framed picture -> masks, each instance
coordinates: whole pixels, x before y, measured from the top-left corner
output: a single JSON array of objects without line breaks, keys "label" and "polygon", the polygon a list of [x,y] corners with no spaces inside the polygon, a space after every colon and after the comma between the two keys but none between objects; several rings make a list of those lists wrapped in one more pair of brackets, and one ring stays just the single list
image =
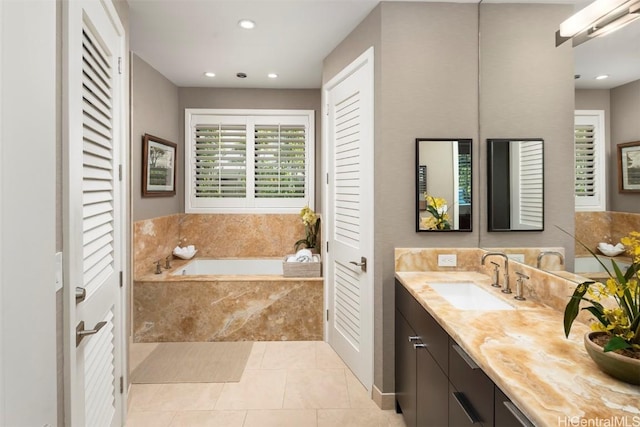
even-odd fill
[{"label": "framed picture", "polygon": [[175,184],[177,145],[169,141],[145,133],[143,137],[142,197],[172,196],[176,194]]},{"label": "framed picture", "polygon": [[617,144],[618,160],[618,176],[619,192],[623,193],[636,192],[640,193],[640,141]]}]

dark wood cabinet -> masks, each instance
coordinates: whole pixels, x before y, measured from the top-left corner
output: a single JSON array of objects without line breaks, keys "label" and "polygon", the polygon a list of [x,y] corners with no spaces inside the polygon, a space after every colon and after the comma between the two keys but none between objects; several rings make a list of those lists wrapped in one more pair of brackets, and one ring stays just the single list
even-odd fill
[{"label": "dark wood cabinet", "polygon": [[396,356],[396,399],[397,409],[402,412],[407,427],[422,426],[447,426],[447,402],[448,380],[446,372],[448,365],[447,349],[448,335],[400,283],[396,282],[395,346]]},{"label": "dark wood cabinet", "polygon": [[451,337],[449,340],[449,380],[453,386],[459,400],[468,404],[469,412],[473,414],[476,421],[476,425],[489,426],[493,426],[494,420],[494,383],[481,369],[475,362]]},{"label": "dark wood cabinet", "polygon": [[415,378],[417,390],[416,396],[417,416],[417,426],[446,426],[448,421],[447,398],[447,394],[449,382],[447,377],[430,353],[426,348],[418,348],[416,352],[416,378]]},{"label": "dark wood cabinet", "polygon": [[522,425],[529,426],[533,425],[519,411],[474,361],[418,302],[400,282],[396,280],[395,285],[396,304],[395,319],[395,356],[396,408],[398,412],[402,412],[407,427],[453,426],[512,427]]},{"label": "dark wood cabinet", "polygon": [[415,335],[415,333],[399,310],[396,309],[395,316],[395,364],[396,402],[397,410],[402,412],[407,427],[412,427],[417,426],[417,410],[416,406],[417,398],[416,375],[416,351],[408,338]]},{"label": "dark wood cabinet", "polygon": [[496,385],[495,390],[494,408],[495,418],[495,427],[516,427],[520,426],[529,427],[534,427],[534,424],[529,421],[526,417]]}]

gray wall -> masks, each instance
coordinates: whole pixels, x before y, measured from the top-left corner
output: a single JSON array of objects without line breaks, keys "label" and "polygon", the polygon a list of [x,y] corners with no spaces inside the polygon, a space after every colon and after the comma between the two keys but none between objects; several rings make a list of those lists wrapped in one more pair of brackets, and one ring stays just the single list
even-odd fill
[{"label": "gray wall", "polygon": [[[321,207],[321,193],[322,189],[320,175],[321,157],[320,120],[321,98],[319,89],[244,89],[219,88],[179,88],[178,117],[180,131],[178,148],[180,184],[183,188],[184,134],[184,109],[189,108],[235,109],[302,109],[315,111],[315,133],[316,149],[315,156],[316,178],[315,210],[319,211]],[[184,198],[181,190],[180,212],[184,212]]]},{"label": "gray wall", "polygon": [[176,187],[176,195],[168,197],[142,197],[142,138],[145,133],[173,142],[178,143],[181,133],[180,120],[180,111],[178,107],[178,88],[170,81],[135,54],[131,54],[131,171],[132,189],[131,193],[133,217],[134,221],[183,212],[183,161],[182,152],[178,156],[177,160]]},{"label": "gray wall", "polygon": [[566,165],[573,157],[574,90],[573,69],[573,54],[570,42],[555,48],[554,35],[560,23],[573,13],[572,7],[563,5],[504,4],[487,4],[480,7],[481,55],[480,127],[481,156],[480,180],[486,181],[486,138],[542,138],[544,142],[545,192],[545,232],[487,232],[487,205],[486,185],[482,185],[481,201],[480,245],[484,247],[517,246],[564,246],[568,260],[572,260],[574,243],[571,237],[558,232],[556,225],[570,232],[574,231],[574,217],[573,168]]},{"label": "gray wall", "polygon": [[640,193],[619,193],[617,181],[617,144],[636,141],[640,141],[640,80],[635,81],[618,87],[611,90],[611,148],[609,182],[609,188],[611,204],[609,210],[614,211],[640,213]]},{"label": "gray wall", "polygon": [[[554,47],[554,35],[559,23],[572,13],[571,6],[515,5],[481,5],[481,71],[478,70],[478,6],[474,4],[432,3],[381,3],[324,61],[323,82],[327,82],[371,45],[375,53],[375,219],[374,384],[384,392],[394,392],[394,340],[393,248],[398,247],[458,247],[495,246],[564,246],[572,253],[573,241],[558,234],[554,224],[573,231],[573,168],[566,168],[566,159],[573,158],[573,58],[570,46]],[[486,139],[490,137],[540,137],[545,139],[546,185],[545,231],[532,233],[486,233]],[[414,142],[416,137],[451,138],[473,138],[474,180],[473,233],[415,233]],[[479,95],[479,79],[483,84]]]}]

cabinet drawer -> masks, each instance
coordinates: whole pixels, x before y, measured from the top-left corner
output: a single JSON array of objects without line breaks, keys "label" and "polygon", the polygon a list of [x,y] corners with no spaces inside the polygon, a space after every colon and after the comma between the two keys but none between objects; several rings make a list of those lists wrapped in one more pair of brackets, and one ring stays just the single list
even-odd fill
[{"label": "cabinet drawer", "polygon": [[493,425],[494,419],[494,385],[490,378],[485,374],[454,340],[450,338],[449,357],[449,380],[463,401],[464,399],[475,413],[484,426]]},{"label": "cabinet drawer", "polygon": [[495,390],[495,427],[517,427],[521,426],[526,427],[534,427],[534,425],[510,400],[496,385]]},{"label": "cabinet drawer", "polygon": [[419,337],[429,352],[445,374],[447,376],[449,367],[448,354],[448,334],[422,306],[417,301],[401,283],[396,280],[396,307],[400,311]]}]

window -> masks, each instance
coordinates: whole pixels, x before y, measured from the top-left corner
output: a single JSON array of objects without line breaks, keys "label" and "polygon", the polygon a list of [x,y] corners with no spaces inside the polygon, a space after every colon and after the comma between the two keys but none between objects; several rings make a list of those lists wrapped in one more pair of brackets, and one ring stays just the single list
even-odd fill
[{"label": "window", "polygon": [[575,157],[575,211],[606,211],[606,180],[605,159],[604,112],[600,110],[575,110],[575,143],[574,147]]},{"label": "window", "polygon": [[314,198],[314,112],[307,110],[230,110],[186,109],[185,117],[185,212],[192,213],[222,212],[227,213],[248,213],[255,212],[278,213],[297,212],[306,205],[312,205]]}]

